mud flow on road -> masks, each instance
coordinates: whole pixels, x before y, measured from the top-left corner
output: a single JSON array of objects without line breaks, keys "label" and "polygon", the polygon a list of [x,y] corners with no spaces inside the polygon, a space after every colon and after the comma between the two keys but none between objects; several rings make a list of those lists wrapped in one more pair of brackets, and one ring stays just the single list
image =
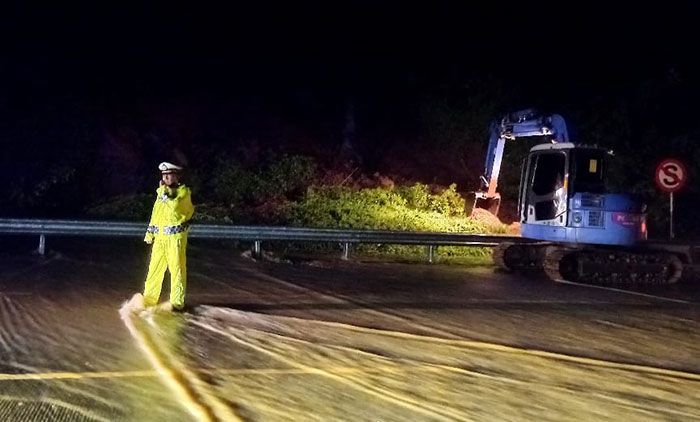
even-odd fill
[{"label": "mud flow on road", "polygon": [[[319,260],[295,262],[257,262],[241,257],[241,252],[217,244],[192,241],[188,253],[188,309],[186,313],[138,312],[120,315],[119,308],[141,288],[148,260],[148,247],[133,240],[68,239],[51,241],[49,252],[44,258],[31,253],[30,240],[18,239],[0,248],[0,420],[25,421],[150,421],[231,420],[274,421],[335,420],[339,421],[570,420],[700,420],[700,295],[695,285],[629,292],[553,283],[541,278],[496,273],[489,267]],[[167,299],[167,278],[162,298]]]}]

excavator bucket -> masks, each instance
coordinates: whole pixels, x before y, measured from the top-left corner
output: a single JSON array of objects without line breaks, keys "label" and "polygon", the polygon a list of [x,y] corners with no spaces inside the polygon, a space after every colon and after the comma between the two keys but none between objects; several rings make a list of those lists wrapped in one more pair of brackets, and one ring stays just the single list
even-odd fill
[{"label": "excavator bucket", "polygon": [[472,215],[474,214],[474,210],[478,208],[487,210],[488,211],[495,216],[498,216],[500,205],[501,199],[500,194],[496,193],[495,195],[489,195],[485,192],[475,192],[475,200],[474,205],[472,209]]}]

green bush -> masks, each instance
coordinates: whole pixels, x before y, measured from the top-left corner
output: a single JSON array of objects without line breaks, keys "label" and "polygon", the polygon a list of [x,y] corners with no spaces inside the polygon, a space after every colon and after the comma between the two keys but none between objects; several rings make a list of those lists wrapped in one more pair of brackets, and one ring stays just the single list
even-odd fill
[{"label": "green bush", "polygon": [[316,172],[316,164],[311,157],[283,155],[268,166],[267,170],[260,174],[260,178],[265,181],[269,188],[269,192],[280,195],[288,196],[296,193],[303,194],[304,189],[311,183]]},{"label": "green bush", "polygon": [[224,204],[239,204],[250,198],[254,192],[259,189],[260,182],[254,172],[244,168],[237,161],[223,158],[220,158],[217,162],[213,169],[208,188],[212,200]]},{"label": "green bush", "polygon": [[239,215],[238,208],[227,205],[222,205],[222,204],[207,202],[209,203],[196,204],[194,214],[192,218],[193,223],[213,224],[218,223],[233,223],[239,221]]},{"label": "green bush", "polygon": [[277,201],[281,197],[290,198],[301,195],[312,180],[316,171],[316,165],[312,158],[292,155],[284,155],[272,160],[266,165],[256,168],[246,168],[234,159],[220,158],[214,168],[208,185],[212,201],[232,205],[249,204],[260,204],[272,199]]},{"label": "green bush", "polygon": [[411,208],[422,210],[427,209],[429,205],[428,202],[429,191],[427,185],[417,183],[412,186],[400,187],[396,187],[396,193],[398,194],[406,200],[406,205]]},{"label": "green bush", "polygon": [[[356,190],[345,187],[317,187],[309,189],[305,197],[291,207],[289,219],[294,226],[347,229],[366,229],[412,231],[482,233],[490,231],[484,224],[464,215],[464,201],[458,194],[454,185],[439,194],[430,194],[426,185],[417,184],[408,188],[383,189],[379,188]],[[358,250],[368,253],[377,253],[397,255],[424,255],[424,246],[376,245],[359,245]],[[487,256],[490,252],[482,248],[440,247],[440,255],[465,256]]]},{"label": "green bush", "polygon": [[456,190],[456,184],[451,184],[449,187],[439,194],[435,195],[430,195],[429,198],[430,208],[434,211],[444,215],[455,216],[465,216],[465,201]]},{"label": "green bush", "polygon": [[322,227],[364,229],[409,230],[449,232],[482,232],[486,229],[482,224],[465,217],[464,201],[456,191],[455,184],[439,194],[430,194],[426,185],[417,184],[411,187],[403,187],[391,189],[378,188],[355,190],[345,187],[316,187],[308,190],[306,196],[292,207],[290,221],[296,225]]},{"label": "green bush", "polygon": [[[210,184],[210,197],[199,198],[194,194],[195,208],[194,222],[208,223],[261,224],[324,228],[437,232],[482,233],[505,230],[505,226],[495,228],[465,215],[465,201],[457,192],[454,184],[441,191],[433,193],[427,185],[417,183],[412,186],[356,189],[344,186],[320,186],[307,188],[298,200],[289,200],[312,181],[316,170],[313,161],[303,157],[284,156],[264,168],[253,170],[245,168],[235,161],[221,159],[216,165]],[[94,206],[87,211],[90,215],[102,217],[144,221],[149,218],[154,198],[149,194],[117,197]],[[425,246],[379,245],[357,245],[356,251],[371,255],[377,254],[394,256],[398,259],[425,259],[426,251]],[[489,255],[490,251],[484,248],[440,247],[440,259],[480,259]],[[323,246],[301,243],[286,246],[288,252],[292,250],[317,251],[337,247],[337,245]]]}]

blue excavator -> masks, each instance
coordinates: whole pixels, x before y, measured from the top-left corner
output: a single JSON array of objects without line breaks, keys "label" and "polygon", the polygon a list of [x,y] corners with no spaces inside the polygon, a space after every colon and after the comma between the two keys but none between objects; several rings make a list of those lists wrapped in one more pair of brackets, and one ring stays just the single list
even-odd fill
[{"label": "blue excavator", "polygon": [[532,147],[522,165],[518,201],[518,216],[522,241],[501,243],[494,251],[493,258],[497,266],[508,271],[543,270],[551,279],[605,285],[634,284],[667,284],[676,282],[681,278],[687,253],[681,253],[668,246],[647,242],[646,207],[639,199],[631,194],[610,192],[606,182],[608,166],[613,157],[611,151],[598,147],[570,142],[565,120],[559,114],[541,114],[531,108],[508,115],[490,125],[490,136],[481,188],[477,193],[475,207],[485,208],[496,214],[500,205],[500,195],[496,190],[505,144],[509,141],[527,137],[541,137],[545,142]]}]

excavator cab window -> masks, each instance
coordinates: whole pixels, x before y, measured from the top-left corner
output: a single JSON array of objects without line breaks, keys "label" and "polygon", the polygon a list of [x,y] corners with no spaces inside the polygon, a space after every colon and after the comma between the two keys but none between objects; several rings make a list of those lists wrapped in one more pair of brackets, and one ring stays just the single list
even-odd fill
[{"label": "excavator cab window", "polygon": [[534,207],[535,220],[552,220],[565,211],[566,197],[567,195],[564,188],[564,183],[566,171],[566,154],[563,152],[549,152],[538,154],[532,157],[531,164],[533,172],[532,181],[532,185],[528,197],[528,203]]},{"label": "excavator cab window", "polygon": [[563,186],[565,170],[566,158],[565,154],[561,153],[538,154],[533,181],[532,190],[535,195],[547,195],[552,193]]},{"label": "excavator cab window", "polygon": [[594,193],[598,194],[607,192],[604,176],[605,172],[605,157],[607,153],[605,151],[593,149],[576,149],[572,151],[572,183],[571,192]]}]

